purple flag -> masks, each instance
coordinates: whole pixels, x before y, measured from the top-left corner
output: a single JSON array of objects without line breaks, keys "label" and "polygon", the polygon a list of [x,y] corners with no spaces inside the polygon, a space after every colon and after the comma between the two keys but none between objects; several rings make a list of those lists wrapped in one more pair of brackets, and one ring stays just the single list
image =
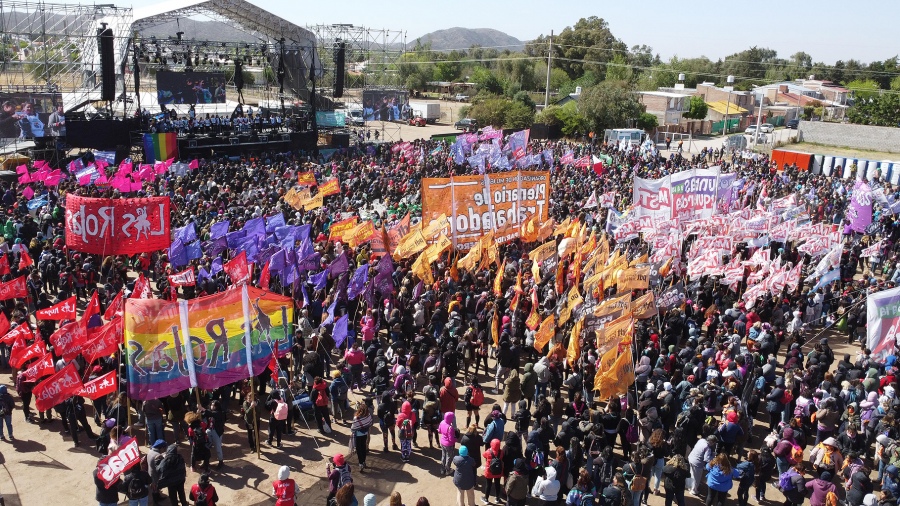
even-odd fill
[{"label": "purple flag", "polygon": [[230,222],[228,221],[222,221],[211,225],[210,230],[210,239],[217,239],[224,236],[228,233]]},{"label": "purple flag", "polygon": [[346,254],[342,253],[339,257],[334,260],[327,268],[328,273],[334,278],[343,273],[347,272],[349,268],[349,263],[347,259]]},{"label": "purple flag", "polygon": [[847,210],[847,218],[850,222],[851,229],[855,232],[860,233],[864,233],[866,229],[873,221],[871,189],[868,184],[862,181],[857,181],[853,189],[851,197],[850,205]]},{"label": "purple flag", "polygon": [[[297,264],[298,268],[302,271],[312,271],[317,270],[320,266],[321,255],[319,253],[315,253],[307,257],[305,257]],[[298,254],[298,259],[300,256]]]},{"label": "purple flag", "polygon": [[284,227],[285,223],[283,214],[280,212],[272,216],[266,218],[265,223],[265,228],[267,233],[273,233],[277,228]]},{"label": "purple flag", "polygon": [[215,256],[226,249],[227,249],[227,239],[223,236],[211,241],[204,242],[202,246],[204,250],[210,256]]},{"label": "purple flag", "polygon": [[309,298],[305,285],[301,285],[301,291],[303,299],[303,306],[306,307],[309,305]]},{"label": "purple flag", "polygon": [[186,265],[188,262],[184,243],[179,239],[175,239],[170,245],[168,253],[169,260],[172,265],[176,267]]},{"label": "purple flag", "polygon": [[197,239],[195,223],[191,222],[184,226],[175,230],[175,238],[181,240],[184,244],[189,243],[194,241]]},{"label": "purple flag", "polygon": [[315,254],[315,250],[312,244],[308,238],[302,241],[300,246],[300,250],[298,252],[298,258],[304,259],[311,256],[311,255]]},{"label": "purple flag", "polygon": [[199,271],[198,272],[198,279],[199,281],[203,281],[211,278],[211,274],[204,268],[206,267],[200,267]]},{"label": "purple flag", "polygon": [[221,257],[216,257],[213,261],[211,267],[211,275],[215,276],[217,274],[223,270],[223,261]]},{"label": "purple flag", "polygon": [[239,231],[231,232],[226,234],[226,239],[228,248],[232,249],[236,249],[242,240],[247,236],[247,232],[244,230],[237,230]]},{"label": "purple flag", "polygon": [[187,260],[190,260],[202,258],[203,254],[202,253],[200,242],[199,240],[195,240],[185,246],[187,247],[185,248]]},{"label": "purple flag", "polygon": [[420,281],[416,286],[414,289],[412,297],[416,301],[422,294],[424,290],[424,281]]},{"label": "purple flag", "polygon": [[283,270],[286,264],[285,261],[285,253],[284,249],[278,249],[270,258],[270,270],[278,272]]},{"label": "purple flag", "polygon": [[378,274],[393,274],[395,267],[390,255],[384,255],[379,261],[376,267]]},{"label": "purple flag", "polygon": [[321,325],[326,325],[334,322],[334,313],[336,309],[337,297],[335,297],[333,301],[326,310],[328,316],[322,321]]},{"label": "purple flag", "polygon": [[336,347],[340,348],[346,339],[348,335],[348,323],[349,315],[345,314],[338,319],[335,323],[333,329],[332,336],[334,340]]},{"label": "purple flag", "polygon": [[309,276],[309,282],[318,290],[324,289],[326,285],[327,281],[327,277],[328,271],[324,269],[322,272]]},{"label": "purple flag", "polygon": [[247,236],[255,235],[260,236],[266,236],[265,218],[260,217],[258,218],[254,218],[246,222],[242,230],[246,231]]},{"label": "purple flag", "polygon": [[348,298],[351,299],[358,297],[362,293],[368,278],[368,265],[362,265],[355,271],[349,282],[347,293]]}]

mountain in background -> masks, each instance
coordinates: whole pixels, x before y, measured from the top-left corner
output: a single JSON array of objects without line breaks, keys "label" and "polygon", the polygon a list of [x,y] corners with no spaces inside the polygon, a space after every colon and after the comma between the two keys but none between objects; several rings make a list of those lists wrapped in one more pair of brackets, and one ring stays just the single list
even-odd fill
[{"label": "mountain in background", "polygon": [[[418,38],[423,44],[430,41],[433,50],[446,51],[454,49],[467,49],[474,45],[485,47],[495,47],[500,51],[507,49],[511,51],[520,51],[524,49],[525,43],[516,38],[498,30],[487,28],[472,29],[457,27],[439,30],[423,35]],[[408,48],[413,47],[416,39],[409,39]]]},{"label": "mountain in background", "polygon": [[212,20],[206,21],[195,20],[188,18],[181,18],[177,21],[172,21],[142,30],[142,36],[147,37],[154,35],[159,38],[175,37],[177,32],[184,32],[183,39],[188,40],[194,39],[200,41],[204,40],[220,42],[259,42],[256,38],[247,33],[222,22]]}]

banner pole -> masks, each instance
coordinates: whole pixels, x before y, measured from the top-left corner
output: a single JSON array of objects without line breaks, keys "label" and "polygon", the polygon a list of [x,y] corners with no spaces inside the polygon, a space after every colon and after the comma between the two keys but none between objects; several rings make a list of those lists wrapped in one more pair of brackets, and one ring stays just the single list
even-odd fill
[{"label": "banner pole", "polygon": [[[256,448],[257,458],[261,458],[259,426],[258,419],[258,407],[252,407],[251,408],[253,411],[252,415],[253,419],[255,436],[254,439]],[[251,375],[250,382],[250,394],[251,406],[252,406],[255,401],[255,378]]]}]

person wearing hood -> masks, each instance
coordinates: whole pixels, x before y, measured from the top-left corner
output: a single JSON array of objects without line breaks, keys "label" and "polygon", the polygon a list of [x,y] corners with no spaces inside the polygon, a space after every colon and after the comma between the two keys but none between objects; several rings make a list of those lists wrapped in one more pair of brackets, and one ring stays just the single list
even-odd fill
[{"label": "person wearing hood", "polygon": [[792,454],[794,447],[799,447],[794,437],[794,430],[789,427],[783,428],[781,440],[775,446],[772,452],[776,459],[776,465],[779,475],[787,471],[793,463]]},{"label": "person wearing hood", "polygon": [[167,447],[165,454],[157,465],[158,483],[159,488],[167,488],[167,493],[172,505],[176,505],[180,500],[181,506],[188,506],[184,487],[186,479],[186,463],[182,456],[178,453],[177,444],[172,444]]},{"label": "person wearing hood", "polygon": [[651,365],[651,360],[649,356],[644,355],[640,359],[638,366],[634,369],[635,378],[635,382],[637,390],[643,392],[647,387],[648,381],[653,369]]},{"label": "person wearing hood", "polygon": [[534,399],[537,385],[537,376],[534,372],[534,365],[531,363],[527,363],[524,368],[524,371],[521,378],[521,384],[522,398],[527,401],[527,407],[530,411]]},{"label": "person wearing hood", "polygon": [[151,488],[155,504],[156,503],[160,503],[163,499],[162,495],[159,493],[158,480],[158,473],[156,465],[163,459],[163,452],[165,452],[167,445],[165,441],[161,439],[154,442],[147,454],[148,471],[152,481]]},{"label": "person wearing hood", "polygon": [[498,503],[500,500],[500,496],[502,492],[500,481],[505,475],[503,467],[503,452],[501,448],[501,441],[497,439],[490,442],[489,447],[482,455],[484,462],[484,476],[486,480],[485,489],[482,498],[482,502],[489,503],[490,494],[493,487],[495,490],[495,496]]},{"label": "person wearing hood", "polygon": [[273,481],[273,490],[276,501],[274,506],[296,506],[296,498],[300,491],[299,485],[294,480],[290,478],[290,468],[287,466],[281,466],[278,471],[277,480]]},{"label": "person wearing hood", "polygon": [[[329,412],[329,408],[330,400],[326,381],[321,377],[316,377],[313,382],[313,390],[312,395],[314,404],[316,423],[320,432],[331,433],[331,422]],[[279,447],[280,445],[280,437],[279,439]]]},{"label": "person wearing hood", "polygon": [[417,418],[412,409],[412,404],[408,401],[404,401],[402,405],[400,414],[396,416],[396,421],[399,434],[399,438],[401,443],[400,449],[401,453],[401,458],[403,462],[408,462],[412,452],[412,442],[415,435],[415,430]]},{"label": "person wearing hood", "polygon": [[530,468],[528,462],[525,458],[514,459],[513,466],[514,471],[510,475],[505,487],[508,506],[524,506],[527,498],[528,492]]},{"label": "person wearing hood", "polygon": [[129,506],[133,505],[144,506],[148,504],[151,487],[153,480],[144,468],[148,461],[142,461],[140,465],[136,465],[130,468],[122,477],[119,488],[129,501]]},{"label": "person wearing hood", "polygon": [[787,399],[784,378],[780,377],[775,379],[775,386],[765,398],[766,402],[766,409],[769,415],[769,432],[773,432],[781,420],[782,414],[785,408],[785,402]]},{"label": "person wearing hood", "polygon": [[459,393],[454,384],[454,380],[450,377],[446,377],[443,382],[443,386],[440,390],[439,395],[441,413],[455,412],[457,402],[459,398]]},{"label": "person wearing hood", "polygon": [[837,442],[833,437],[829,437],[814,447],[809,456],[809,460],[813,465],[816,471],[820,473],[827,471],[834,473],[840,470],[843,466],[843,457],[837,446]]},{"label": "person wearing hood", "polygon": [[194,502],[195,506],[216,506],[216,504],[219,500],[215,487],[211,484],[209,475],[207,473],[203,473],[200,477],[197,484],[193,484],[188,497]]},{"label": "person wearing hood", "polygon": [[457,439],[457,429],[455,425],[455,416],[453,412],[446,412],[444,417],[438,428],[439,442],[442,451],[441,464],[442,465],[441,472],[441,476],[449,475],[451,471],[451,465]]},{"label": "person wearing hood", "polygon": [[494,409],[491,413],[491,420],[487,427],[483,436],[484,444],[488,445],[495,440],[500,442],[505,432],[505,420],[501,415],[499,410]]},{"label": "person wearing hood", "polygon": [[558,501],[558,497],[560,489],[560,483],[557,479],[556,469],[549,467],[545,467],[545,477],[538,477],[532,489],[532,495],[542,500],[541,504],[545,506],[556,505]]},{"label": "person wearing hood", "polygon": [[365,496],[363,500],[363,506],[376,506],[376,498],[374,494],[370,493]]},{"label": "person wearing hood", "polygon": [[476,465],[469,453],[467,446],[461,446],[458,451],[458,455],[453,458],[452,463],[454,467],[453,483],[457,490],[457,506],[475,506],[475,500],[474,490],[476,485]]},{"label": "person wearing hood", "polygon": [[708,493],[706,501],[706,506],[717,506],[727,503],[728,493],[733,486],[733,478],[740,478],[738,470],[732,468],[730,461],[727,455],[721,453],[706,465],[707,473],[706,481],[708,488]]},{"label": "person wearing hood", "polygon": [[831,472],[825,471],[820,474],[818,478],[806,482],[805,489],[811,492],[810,499],[810,506],[826,506],[826,500],[828,493],[832,492],[836,493],[837,487],[832,483],[833,475]]},{"label": "person wearing hood", "polygon": [[10,441],[13,441],[12,415],[14,408],[14,399],[8,392],[7,385],[0,385],[0,440],[6,440],[3,430],[3,426],[5,425]]},{"label": "person wearing hood", "polygon": [[503,414],[507,417],[511,415],[510,409],[515,407],[522,394],[521,387],[521,383],[518,371],[516,368],[511,368],[509,374],[504,383],[503,400]]},{"label": "person wearing hood", "polygon": [[[99,506],[117,506],[119,499],[119,490],[121,482],[121,478],[117,477],[108,489],[106,485],[99,475],[99,467],[94,467],[92,474],[96,490],[95,495],[95,500],[98,502]],[[183,506],[187,506],[186,502]]]}]

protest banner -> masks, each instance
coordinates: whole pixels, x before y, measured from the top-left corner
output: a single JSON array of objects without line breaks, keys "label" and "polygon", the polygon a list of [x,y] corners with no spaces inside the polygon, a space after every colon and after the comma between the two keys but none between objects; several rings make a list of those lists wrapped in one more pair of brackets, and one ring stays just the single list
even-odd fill
[{"label": "protest banner", "polygon": [[97,475],[108,490],[119,478],[122,474],[132,467],[140,463],[141,459],[140,449],[136,438],[128,438],[120,444],[118,449],[98,462]]},{"label": "protest banner", "polygon": [[873,360],[880,361],[892,354],[898,338],[898,331],[900,331],[900,287],[867,295],[866,301],[867,313],[866,312],[867,347],[871,352]]},{"label": "protest banner", "polygon": [[93,254],[108,255],[129,255],[168,249],[171,243],[170,228],[170,201],[168,197],[121,199],[89,198],[69,194],[66,198],[65,227],[66,246],[70,249]]},{"label": "protest banner", "polygon": [[36,407],[38,411],[45,411],[50,409],[71,397],[78,394],[82,388],[82,383],[74,363],[70,363],[59,371],[43,381],[34,387],[33,392]]},{"label": "protest banner", "polygon": [[10,281],[4,283],[0,283],[0,301],[16,298],[24,299],[28,296],[26,278],[24,275]]},{"label": "protest banner", "polygon": [[650,216],[666,219],[674,218],[693,219],[711,216],[716,210],[716,198],[719,192],[719,167],[708,169],[695,169],[679,172],[656,180],[652,180],[635,177],[633,183],[633,214],[638,217]]},{"label": "protest banner", "polygon": [[196,282],[196,277],[193,265],[191,267],[181,272],[168,276],[169,285],[173,287],[191,286],[195,286]]},{"label": "protest banner", "polygon": [[117,391],[117,386],[116,371],[111,371],[84,384],[79,395],[86,397],[92,400],[96,400]]},{"label": "protest banner", "polygon": [[80,353],[87,340],[87,331],[85,326],[73,321],[62,326],[49,337],[49,341],[53,346],[56,354],[67,360],[71,360]]},{"label": "protest banner", "polygon": [[685,291],[683,282],[681,280],[673,286],[661,292],[657,299],[657,307],[665,312],[670,310],[683,304],[687,297]]},{"label": "protest banner", "polygon": [[327,180],[319,186],[319,195],[326,197],[331,195],[340,194],[340,186],[338,178],[335,177]]},{"label": "protest banner", "polygon": [[289,348],[290,327],[293,316],[293,299],[245,285],[239,289],[199,298],[172,302],[152,299],[127,299],[125,311],[125,337],[129,394],[133,399],[142,400],[162,397],[192,386],[212,389],[250,377],[266,368],[275,350],[281,353]]},{"label": "protest banner", "polygon": [[491,231],[497,232],[495,241],[502,242],[520,237],[520,226],[533,215],[537,215],[538,223],[548,220],[548,203],[550,187],[550,173],[543,171],[513,171],[508,172],[446,178],[424,178],[422,185],[422,208],[423,222],[427,224],[442,215],[449,217],[450,231],[448,235],[459,250],[466,251],[475,245],[480,237]]},{"label": "protest banner", "polygon": [[303,186],[317,186],[317,182],[315,176],[313,172],[305,172],[298,174],[298,185]]},{"label": "protest banner", "polygon": [[73,294],[73,296],[63,301],[48,308],[36,311],[35,316],[37,320],[74,320],[76,317],[76,298]]}]

